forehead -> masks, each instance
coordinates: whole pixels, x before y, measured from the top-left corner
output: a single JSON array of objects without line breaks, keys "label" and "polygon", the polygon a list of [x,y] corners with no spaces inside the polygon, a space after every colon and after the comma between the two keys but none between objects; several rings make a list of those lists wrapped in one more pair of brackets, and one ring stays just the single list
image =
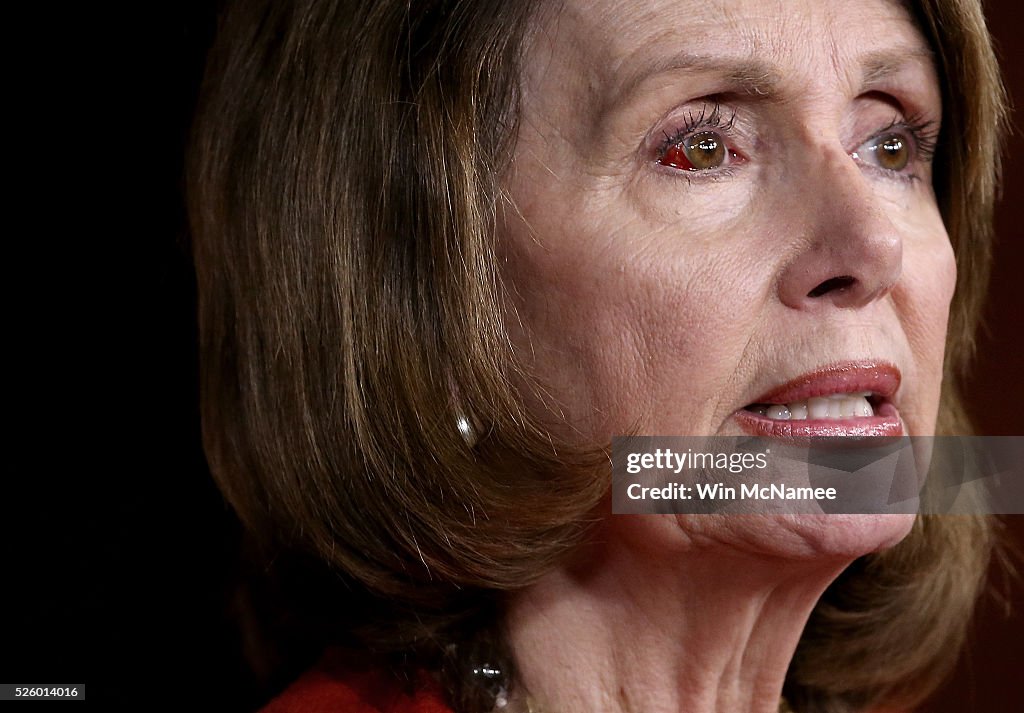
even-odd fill
[{"label": "forehead", "polygon": [[533,74],[557,75],[566,88],[581,88],[609,103],[626,96],[652,78],[675,70],[716,71],[731,77],[755,93],[772,88],[808,89],[817,86],[849,85],[856,87],[884,80],[906,68],[933,73],[930,50],[904,3],[896,0],[630,0],[564,0],[541,17],[536,49],[541,58],[529,70]]}]

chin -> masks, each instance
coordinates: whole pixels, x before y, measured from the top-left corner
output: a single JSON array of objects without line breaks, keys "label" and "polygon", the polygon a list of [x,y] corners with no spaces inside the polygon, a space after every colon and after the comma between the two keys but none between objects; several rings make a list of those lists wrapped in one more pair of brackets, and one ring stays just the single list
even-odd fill
[{"label": "chin", "polygon": [[[852,560],[863,555],[884,550],[897,544],[910,533],[916,517],[912,514],[872,515],[737,515],[720,516],[686,515],[667,516],[675,520],[674,534],[669,533],[662,518],[652,518],[645,528],[635,521],[631,527],[633,540],[643,540],[643,546],[650,547],[656,543],[665,550],[704,550],[727,551],[745,556],[773,560],[837,562]],[[643,538],[636,538],[637,531],[643,532]],[[637,516],[642,520],[652,516]]]},{"label": "chin", "polygon": [[916,516],[912,514],[862,515],[844,514],[840,515],[804,515],[774,516],[771,528],[782,530],[773,537],[774,543],[767,544],[777,556],[797,558],[853,558],[887,549],[899,543],[911,532]]}]

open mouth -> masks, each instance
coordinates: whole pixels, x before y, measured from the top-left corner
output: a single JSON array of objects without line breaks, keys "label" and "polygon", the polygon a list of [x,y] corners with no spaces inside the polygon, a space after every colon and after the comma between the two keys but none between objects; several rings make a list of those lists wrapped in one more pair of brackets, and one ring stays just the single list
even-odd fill
[{"label": "open mouth", "polygon": [[884,401],[880,396],[868,391],[863,392],[834,394],[781,404],[764,403],[750,404],[744,409],[772,420],[787,421],[800,421],[826,419],[830,420],[872,417]]},{"label": "open mouth", "polygon": [[903,436],[903,424],[897,409],[891,400],[900,383],[900,373],[893,365],[869,363],[846,363],[827,367],[801,376],[774,389],[737,412],[735,416],[743,429],[753,435],[776,437],[848,436]]}]

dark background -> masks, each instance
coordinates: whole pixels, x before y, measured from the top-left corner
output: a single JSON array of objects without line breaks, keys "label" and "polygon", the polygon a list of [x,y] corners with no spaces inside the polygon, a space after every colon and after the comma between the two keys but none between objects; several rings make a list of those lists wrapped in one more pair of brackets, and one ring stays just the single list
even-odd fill
[{"label": "dark background", "polygon": [[[181,158],[205,52],[214,31],[216,3],[194,1],[154,7],[136,29],[115,84],[131,105],[123,124],[134,168],[124,177],[133,206],[120,205],[137,218],[128,235],[121,330],[128,340],[110,359],[116,381],[106,407],[80,423],[56,425],[94,433],[65,473],[34,480],[40,497],[57,484],[70,483],[45,511],[23,504],[9,487],[0,509],[10,530],[1,547],[11,575],[0,580],[7,604],[0,626],[0,682],[86,683],[92,707],[157,710],[201,706],[228,712],[252,711],[283,679],[261,684],[243,662],[243,649],[250,644],[231,621],[249,605],[239,595],[238,526],[208,476],[199,439],[196,375],[194,297],[181,202]],[[1021,334],[1021,272],[1024,267],[1024,139],[1017,128],[1008,144],[1004,196],[997,214],[998,242],[990,300],[967,401],[983,435],[1024,435],[1024,338]],[[993,569],[991,594],[982,601],[968,649],[952,679],[922,710],[931,713],[1024,711],[1024,583]],[[1018,38],[1024,27],[1024,9],[1012,0],[986,3],[1010,91],[1017,104],[1024,102],[1024,51]],[[1005,517],[1009,544],[1024,553],[1024,516]],[[51,454],[36,445],[30,454],[38,472]]]},{"label": "dark background", "polygon": [[[979,340],[977,362],[965,397],[981,435],[1024,435],[1024,409],[1016,407],[1024,397],[1024,335],[1021,330],[1024,307],[1021,278],[1024,260],[1024,139],[1020,109],[1024,104],[1024,44],[1020,41],[1024,25],[1024,5],[1014,0],[988,0],[984,5],[1013,104],[1019,109],[1012,115],[1013,129],[1005,154],[1004,195],[996,210],[997,245],[985,329]],[[1024,583],[993,568],[991,593],[982,600],[972,632],[971,642],[952,677],[921,710],[931,713],[1024,711]],[[1017,569],[1024,575],[1024,516],[1006,516],[1007,540],[1016,553]],[[1014,611],[1006,613],[1012,603]]]}]

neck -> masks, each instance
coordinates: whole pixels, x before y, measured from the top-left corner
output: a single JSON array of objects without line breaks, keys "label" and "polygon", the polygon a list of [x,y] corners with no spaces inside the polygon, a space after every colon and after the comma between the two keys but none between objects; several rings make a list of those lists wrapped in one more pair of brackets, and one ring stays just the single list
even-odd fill
[{"label": "neck", "polygon": [[587,567],[557,569],[510,601],[505,626],[519,670],[519,682],[545,713],[580,713],[596,711],[611,713],[775,713],[778,709],[785,674],[809,614],[825,588],[849,561],[795,561],[717,549],[694,549],[672,557],[670,563],[640,556],[633,550],[613,542],[593,547],[587,554]]}]

